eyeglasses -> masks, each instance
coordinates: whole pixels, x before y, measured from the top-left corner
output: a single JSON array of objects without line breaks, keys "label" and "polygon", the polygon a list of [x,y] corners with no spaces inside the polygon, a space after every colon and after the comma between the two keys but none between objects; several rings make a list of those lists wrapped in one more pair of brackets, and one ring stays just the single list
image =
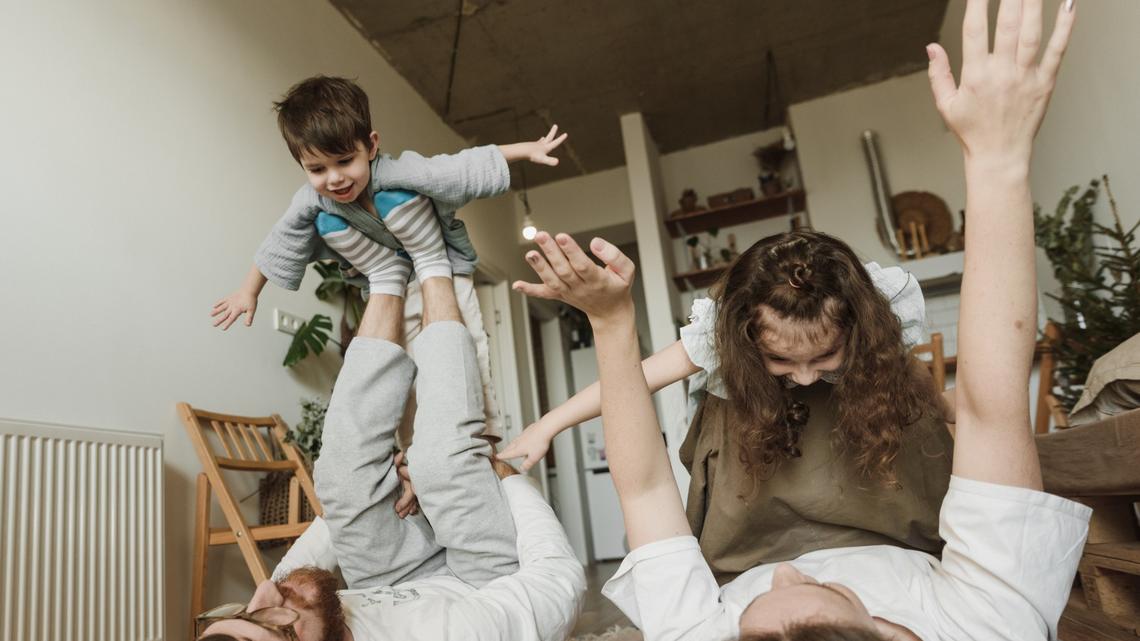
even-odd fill
[{"label": "eyeglasses", "polygon": [[213,623],[218,621],[235,619],[247,621],[265,629],[283,634],[289,641],[298,641],[296,634],[292,626],[298,619],[299,615],[295,610],[285,607],[267,607],[247,612],[245,604],[237,603],[230,603],[213,608],[195,616],[195,638],[202,636],[203,631]]}]

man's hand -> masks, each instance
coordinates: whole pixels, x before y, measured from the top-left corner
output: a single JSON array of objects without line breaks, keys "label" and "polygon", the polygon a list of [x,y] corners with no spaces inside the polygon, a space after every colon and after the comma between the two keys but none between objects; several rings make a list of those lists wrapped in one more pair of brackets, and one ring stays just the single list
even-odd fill
[{"label": "man's hand", "polygon": [[214,319],[213,327],[221,326],[223,330],[226,330],[245,313],[245,326],[251,326],[253,321],[257,305],[257,295],[244,288],[242,288],[217,301],[214,306],[211,315]]},{"label": "man's hand", "polygon": [[989,49],[988,0],[968,0],[963,27],[963,60],[960,83],[956,86],[946,51],[938,44],[928,44],[930,81],[937,108],[948,126],[960,140],[968,161],[983,157],[987,160],[1010,161],[1027,164],[1031,153],[1033,140],[1042,122],[1055,85],[1061,61],[1068,44],[1075,19],[1071,0],[1062,3],[1050,40],[1038,62],[1042,31],[1042,0],[1003,0],[1000,5],[992,54]]},{"label": "man's hand", "polygon": [[550,166],[555,166],[559,165],[559,159],[549,154],[558,147],[568,138],[568,133],[558,134],[558,126],[554,124],[547,134],[536,141],[518,143],[500,146],[500,150],[508,162],[513,162],[519,160],[528,160],[534,163]]},{"label": "man's hand", "polygon": [[633,314],[633,303],[630,293],[635,271],[634,263],[614,245],[600,238],[594,238],[590,244],[591,252],[605,264],[600,266],[593,262],[569,235],[560,233],[553,237],[543,230],[536,235],[535,241],[543,252],[533,251],[527,252],[526,259],[543,282],[539,285],[516,280],[512,287],[528,296],[562,301],[584,312],[594,325],[615,318]]},{"label": "man's hand", "polygon": [[400,519],[419,513],[419,505],[417,496],[409,474],[405,453],[401,451],[395,455],[394,461],[403,489],[402,495],[397,501],[395,505],[395,510]]}]

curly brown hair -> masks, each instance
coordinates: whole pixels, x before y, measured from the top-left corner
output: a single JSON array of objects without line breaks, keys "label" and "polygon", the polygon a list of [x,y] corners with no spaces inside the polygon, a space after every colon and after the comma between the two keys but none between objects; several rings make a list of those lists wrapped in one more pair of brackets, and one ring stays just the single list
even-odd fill
[{"label": "curly brown hair", "polygon": [[812,327],[833,325],[844,337],[845,361],[834,390],[839,405],[834,433],[837,444],[851,452],[859,473],[895,486],[893,465],[908,427],[923,417],[943,415],[936,391],[930,381],[913,375],[911,356],[902,341],[900,322],[852,249],[837,238],[816,231],[800,230],[768,237],[748,248],[727,270],[712,290],[718,304],[715,339],[721,377],[734,406],[750,428],[738,432],[742,461],[749,473],[756,477],[798,454],[797,446],[809,413],[803,403],[794,402],[783,382],[768,372],[759,346],[764,329],[759,308],[766,305],[780,317]]}]

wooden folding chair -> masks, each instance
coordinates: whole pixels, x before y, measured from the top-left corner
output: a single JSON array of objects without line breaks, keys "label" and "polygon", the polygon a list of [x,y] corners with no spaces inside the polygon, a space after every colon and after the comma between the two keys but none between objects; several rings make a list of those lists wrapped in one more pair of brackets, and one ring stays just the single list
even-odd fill
[{"label": "wooden folding chair", "polygon": [[[258,541],[278,539],[295,539],[305,531],[312,521],[301,521],[301,491],[317,515],[324,513],[316,496],[312,478],[297,450],[285,440],[288,429],[277,414],[267,417],[249,417],[225,415],[193,408],[188,403],[177,403],[178,411],[204,470],[197,478],[191,605],[191,617],[203,611],[208,546],[237,544],[256,585],[270,577],[257,546]],[[290,473],[287,524],[250,527],[242,516],[238,504],[222,476],[222,470],[259,473],[276,472]],[[210,528],[210,494],[216,495],[228,527]]]},{"label": "wooden folding chair", "polygon": [[931,359],[921,359],[930,369],[936,388],[940,391],[944,391],[946,382],[946,368],[943,347],[943,337],[941,333],[932,333],[930,343],[916,345],[911,350],[912,355],[931,354]]}]

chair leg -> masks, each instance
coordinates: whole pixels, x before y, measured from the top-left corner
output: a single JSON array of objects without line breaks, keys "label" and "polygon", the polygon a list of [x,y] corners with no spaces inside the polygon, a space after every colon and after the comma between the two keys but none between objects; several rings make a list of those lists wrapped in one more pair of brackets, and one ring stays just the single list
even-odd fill
[{"label": "chair leg", "polygon": [[194,639],[194,617],[204,610],[204,584],[207,565],[207,556],[209,541],[209,515],[210,489],[208,479],[204,473],[199,473],[197,479],[192,577],[190,624],[190,632],[189,639]]}]

